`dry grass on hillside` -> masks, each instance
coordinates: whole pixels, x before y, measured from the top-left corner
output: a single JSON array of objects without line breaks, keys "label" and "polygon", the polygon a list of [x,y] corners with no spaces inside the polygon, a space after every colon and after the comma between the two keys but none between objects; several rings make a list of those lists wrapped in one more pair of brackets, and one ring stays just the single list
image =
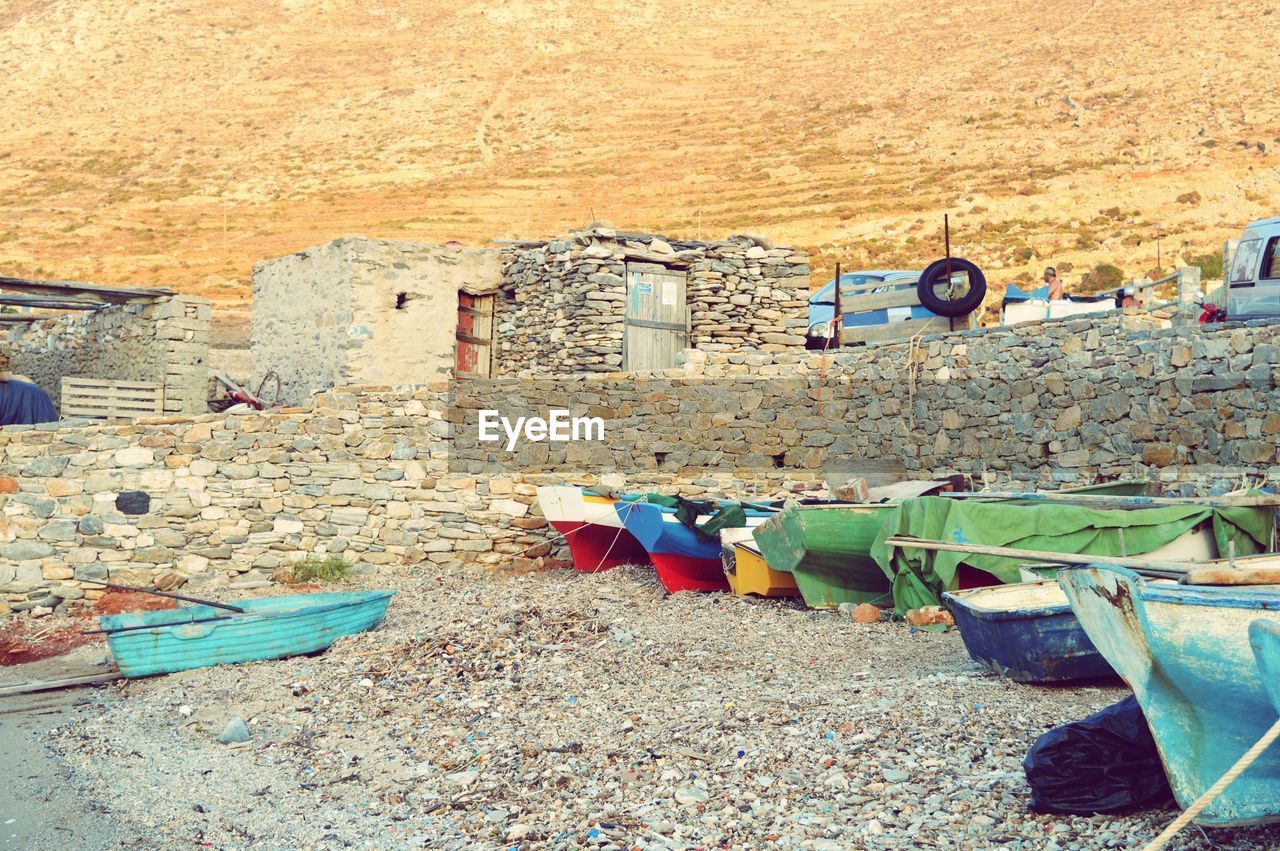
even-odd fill
[{"label": "dry grass on hillside", "polygon": [[156,0],[141,6],[90,0],[15,0],[0,7],[0,273],[127,283],[165,283],[233,302],[246,297],[252,262],[348,234],[484,243],[494,236],[547,236],[595,218],[685,236],[719,237],[749,227],[815,251],[816,283],[835,263],[918,267],[939,254],[941,214],[951,212],[957,250],[984,264],[996,283],[1031,274],[1050,260],[1072,268],[1069,282],[1102,261],[1139,275],[1155,267],[1157,233],[1166,259],[1214,251],[1252,217],[1280,213],[1280,15],[1264,4],[1129,0],[995,0],[979,4],[882,0],[687,0],[359,2]]}]

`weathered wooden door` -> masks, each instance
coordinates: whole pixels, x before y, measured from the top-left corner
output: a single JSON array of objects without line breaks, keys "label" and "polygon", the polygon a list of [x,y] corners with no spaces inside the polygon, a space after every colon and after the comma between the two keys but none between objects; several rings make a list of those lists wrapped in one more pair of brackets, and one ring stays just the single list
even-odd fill
[{"label": "weathered wooden door", "polygon": [[459,291],[459,301],[456,337],[456,372],[460,375],[476,377],[489,377],[491,373],[491,354],[492,346],[494,297],[490,295],[478,296]]},{"label": "weathered wooden door", "polygon": [[627,294],[622,366],[624,371],[655,370],[675,367],[677,351],[688,346],[689,330],[685,297],[687,273],[655,264],[628,263],[626,268]]}]

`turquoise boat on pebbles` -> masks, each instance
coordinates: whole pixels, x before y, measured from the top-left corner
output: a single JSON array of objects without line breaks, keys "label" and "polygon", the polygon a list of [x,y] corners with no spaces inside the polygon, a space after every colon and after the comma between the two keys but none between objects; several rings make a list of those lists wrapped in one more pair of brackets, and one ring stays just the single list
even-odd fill
[{"label": "turquoise boat on pebbles", "polygon": [[[1057,577],[1089,639],[1134,692],[1148,722],[1176,800],[1183,810],[1199,798],[1276,722],[1280,689],[1260,676],[1251,641],[1250,626],[1259,619],[1280,618],[1280,590],[1275,586],[1196,586],[1143,578],[1128,569],[1095,565],[1062,569]],[[1195,821],[1212,826],[1235,826],[1280,821],[1280,748],[1269,748],[1200,813]],[[1253,626],[1253,637],[1260,646],[1266,642],[1266,626]],[[1267,672],[1270,649],[1263,649],[1262,667]]]},{"label": "turquoise boat on pebbles", "polygon": [[107,634],[109,647],[121,673],[128,679],[210,666],[280,658],[325,650],[339,637],[366,631],[382,620],[394,591],[367,591],[295,595],[236,602],[239,612],[207,605],[186,606],[172,609],[100,617],[101,630]]}]

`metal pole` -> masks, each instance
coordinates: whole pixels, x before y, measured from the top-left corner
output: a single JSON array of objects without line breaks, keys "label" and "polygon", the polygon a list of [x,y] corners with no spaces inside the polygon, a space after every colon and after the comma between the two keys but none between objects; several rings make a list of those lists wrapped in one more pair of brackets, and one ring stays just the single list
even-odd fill
[{"label": "metal pole", "polygon": [[841,346],[842,328],[842,312],[841,291],[842,287],[841,274],[841,264],[837,261],[835,270],[834,312],[831,329],[833,336],[832,344],[837,348]]},{"label": "metal pole", "polygon": [[949,214],[944,214],[944,230],[945,246],[946,266],[948,282],[948,289],[950,288],[952,271],[951,264],[950,239],[949,234]]},{"label": "metal pole", "polygon": [[[946,292],[949,300],[953,293],[953,285],[951,261],[949,226],[949,214],[944,213],[944,231],[945,247],[946,269]],[[952,331],[956,330],[955,318],[948,319],[948,330]]]}]

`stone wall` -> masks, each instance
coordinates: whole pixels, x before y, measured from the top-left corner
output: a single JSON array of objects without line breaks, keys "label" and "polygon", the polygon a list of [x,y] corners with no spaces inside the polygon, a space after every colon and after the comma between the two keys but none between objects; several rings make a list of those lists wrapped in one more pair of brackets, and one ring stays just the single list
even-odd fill
[{"label": "stone wall", "polygon": [[496,250],[443,246],[349,236],[281,258],[255,263],[253,277],[252,359],[254,388],[269,370],[281,377],[282,401],[300,405],[314,392],[348,384],[425,383],[451,374],[454,363],[459,291],[496,293],[500,277],[500,256]]},{"label": "stone wall", "polygon": [[190,296],[175,296],[154,302],[114,305],[23,325],[10,326],[7,346],[13,372],[30,378],[47,392],[56,407],[60,407],[60,380],[65,376],[111,380],[157,382],[164,384],[165,412],[194,414],[207,410],[207,394],[211,312],[208,300]]},{"label": "stone wall", "polygon": [[756,347],[765,350],[803,350],[808,311],[809,277],[808,255],[795,249],[764,247],[760,238],[742,236],[711,243],[677,241],[649,235],[619,234],[611,228],[593,228],[541,244],[511,247],[504,253],[504,288],[509,297],[499,308],[495,374],[518,375],[616,371],[622,364],[627,292],[625,277],[628,262],[660,265],[687,275],[686,302],[690,310],[691,345],[706,352]]},{"label": "stone wall", "polygon": [[[442,382],[419,387],[364,387],[317,394],[307,409],[81,428],[11,427],[0,431],[0,592],[18,609],[96,594],[82,579],[107,578],[129,584],[259,580],[308,555],[340,554],[366,572],[397,565],[478,563],[532,568],[557,564],[560,554],[533,503],[537,484],[593,484],[606,474],[620,475],[631,488],[758,497],[781,495],[789,482],[819,482],[823,461],[838,457],[894,458],[923,475],[959,472],[1002,483],[1077,484],[1140,473],[1159,479],[1170,492],[1222,491],[1246,481],[1280,483],[1280,327],[1156,328],[1116,315],[1005,329],[854,350],[831,357],[824,372],[779,353],[705,355],[708,362],[658,374]],[[526,442],[514,451],[477,439],[478,411],[545,416],[551,407],[605,420],[605,442]],[[786,362],[754,365],[755,374],[709,378],[699,373],[742,356]],[[148,506],[136,515],[137,493],[146,493]],[[768,366],[784,367],[789,374],[760,375]]]}]

